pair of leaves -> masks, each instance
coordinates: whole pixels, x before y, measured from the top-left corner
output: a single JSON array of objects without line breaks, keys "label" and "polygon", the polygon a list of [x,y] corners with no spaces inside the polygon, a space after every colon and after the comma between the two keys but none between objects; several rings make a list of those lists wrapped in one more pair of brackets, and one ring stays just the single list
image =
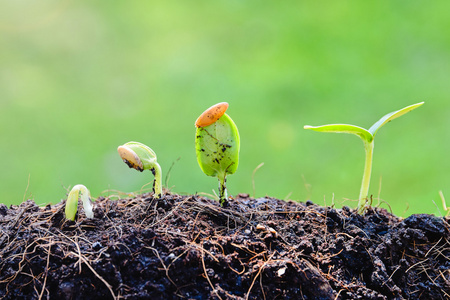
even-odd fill
[{"label": "pair of leaves", "polygon": [[391,121],[403,115],[424,104],[424,101],[416,104],[411,105],[385,115],[379,120],[371,126],[368,130],[358,126],[347,124],[331,124],[319,126],[310,126],[308,125],[304,126],[304,129],[310,129],[316,131],[322,132],[326,132],[345,133],[354,134],[358,136],[366,143],[371,143],[373,140],[376,133],[382,126]]}]

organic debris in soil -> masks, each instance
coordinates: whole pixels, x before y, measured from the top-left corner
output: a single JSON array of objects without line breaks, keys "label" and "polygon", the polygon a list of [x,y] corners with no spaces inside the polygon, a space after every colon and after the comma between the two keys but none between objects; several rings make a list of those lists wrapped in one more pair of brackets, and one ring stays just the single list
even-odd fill
[{"label": "organic debris in soil", "polygon": [[9,299],[265,299],[450,299],[450,237],[448,220],[430,215],[413,215],[403,220],[394,216],[383,209],[370,209],[362,216],[347,207],[340,209],[318,206],[309,201],[305,203],[287,202],[270,198],[253,199],[241,194],[226,208],[221,208],[217,202],[203,197],[167,194],[160,201],[146,194],[135,198],[116,200],[100,198],[95,202],[95,219],[85,219],[84,212],[78,213],[78,222],[66,221],[64,217],[64,202],[40,208],[31,200],[10,208],[0,204],[0,298]]}]

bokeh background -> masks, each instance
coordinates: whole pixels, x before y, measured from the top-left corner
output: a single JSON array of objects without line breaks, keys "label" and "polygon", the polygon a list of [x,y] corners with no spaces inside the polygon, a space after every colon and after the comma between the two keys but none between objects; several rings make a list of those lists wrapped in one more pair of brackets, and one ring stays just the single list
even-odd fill
[{"label": "bokeh background", "polygon": [[[383,127],[376,136],[371,189],[375,205],[380,199],[383,207],[390,206],[398,216],[407,216],[413,213],[443,213],[438,193],[441,189],[450,200],[450,133],[450,32],[450,1],[290,1],[147,1],[1,0],[0,5],[0,159],[1,163],[0,202],[10,205],[31,198],[40,204],[57,202],[66,197],[68,187],[81,183],[87,186],[94,197],[138,192],[153,179],[150,172],[140,173],[128,168],[117,155],[117,146],[133,139],[151,146],[158,155],[164,178],[172,165],[167,186],[179,194],[212,193],[217,187],[217,179],[203,175],[197,164],[194,148],[194,121],[207,107],[226,100],[230,105],[228,112],[240,129],[241,154],[238,172],[228,177],[229,194],[246,193],[259,197],[266,196],[303,201],[310,199],[316,203],[355,206],[359,192],[364,160],[363,144],[356,136],[318,133],[302,129],[305,124],[349,123],[368,128],[384,114],[424,100],[425,105]],[[255,168],[261,163],[265,164],[254,173]]]}]

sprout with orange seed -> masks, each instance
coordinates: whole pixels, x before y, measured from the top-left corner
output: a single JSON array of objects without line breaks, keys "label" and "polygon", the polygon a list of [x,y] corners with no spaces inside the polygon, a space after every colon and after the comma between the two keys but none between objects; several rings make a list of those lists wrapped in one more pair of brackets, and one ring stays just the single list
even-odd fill
[{"label": "sprout with orange seed", "polygon": [[156,198],[161,198],[162,192],[162,174],[160,165],[157,162],[157,158],[155,152],[149,147],[141,143],[137,142],[130,142],[118,147],[118,152],[120,156],[127,165],[131,168],[133,168],[139,171],[150,170],[155,177],[153,184],[153,191]]},{"label": "sprout with orange seed", "polygon": [[228,103],[223,102],[215,105],[206,110],[196,121],[196,137],[195,142],[197,159],[200,167],[205,174],[209,176],[217,177],[219,181],[219,196],[221,207],[228,206],[226,184],[226,176],[233,173],[237,170],[239,157],[240,143],[239,133],[235,124],[229,116],[225,112],[228,107]]}]

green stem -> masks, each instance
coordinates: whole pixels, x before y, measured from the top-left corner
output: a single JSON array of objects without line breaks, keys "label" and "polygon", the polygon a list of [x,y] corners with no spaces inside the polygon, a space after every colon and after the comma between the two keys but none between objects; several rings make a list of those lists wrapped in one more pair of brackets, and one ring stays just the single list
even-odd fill
[{"label": "green stem", "polygon": [[364,141],[365,153],[366,154],[364,172],[362,182],[359,199],[358,205],[357,209],[360,210],[365,206],[368,200],[368,193],[370,182],[372,163],[374,145],[374,141],[372,140],[373,141],[369,142]]},{"label": "green stem", "polygon": [[153,185],[153,187],[154,197],[158,199],[161,198],[162,194],[162,173],[160,165],[158,163],[154,162],[154,165],[152,169],[151,170],[155,178]]},{"label": "green stem", "polygon": [[226,187],[226,174],[221,175],[223,176],[218,175],[219,183],[219,197],[221,206],[224,207],[228,206],[228,199]]}]

